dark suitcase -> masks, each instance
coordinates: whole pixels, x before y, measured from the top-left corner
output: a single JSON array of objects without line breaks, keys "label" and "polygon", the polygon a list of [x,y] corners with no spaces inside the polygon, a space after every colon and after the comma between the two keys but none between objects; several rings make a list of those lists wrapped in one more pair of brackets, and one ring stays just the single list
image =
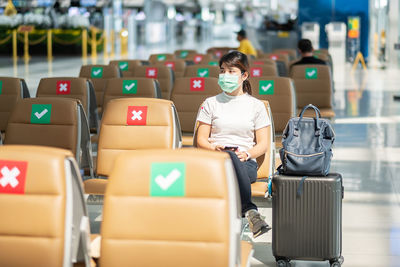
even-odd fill
[{"label": "dark suitcase", "polygon": [[343,261],[343,257],[341,257],[342,247],[342,203],[343,193],[342,178],[340,174],[332,173],[322,177],[307,176],[304,180],[302,176],[293,176],[277,175],[272,180],[273,185],[272,200],[273,231],[272,232],[272,250],[277,262],[277,266],[290,266],[289,260],[309,260],[318,261],[329,260],[331,265],[335,267],[339,267]]}]

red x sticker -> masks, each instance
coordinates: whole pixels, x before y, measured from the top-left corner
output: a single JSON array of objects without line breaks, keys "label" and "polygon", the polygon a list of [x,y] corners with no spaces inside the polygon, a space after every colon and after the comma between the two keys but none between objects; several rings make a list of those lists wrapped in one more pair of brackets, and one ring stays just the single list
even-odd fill
[{"label": "red x sticker", "polygon": [[251,67],[250,74],[251,72],[251,77],[261,77],[262,75],[262,68],[258,67],[253,67],[252,69]]},{"label": "red x sticker", "polygon": [[278,60],[278,56],[276,55],[270,55],[270,59],[274,60],[274,61]]},{"label": "red x sticker", "polygon": [[172,62],[168,61],[164,63],[165,65],[165,66],[169,67],[173,70],[175,70],[175,62]]},{"label": "red x sticker", "polygon": [[149,78],[157,78],[158,71],[157,68],[146,68],[146,77]]},{"label": "red x sticker", "polygon": [[203,78],[191,78],[190,81],[190,91],[204,91],[205,87],[205,79]]},{"label": "red x sticker", "polygon": [[20,161],[0,160],[0,194],[25,194],[25,187],[27,168],[28,162],[24,161]]},{"label": "red x sticker", "polygon": [[196,63],[200,63],[202,61],[203,57],[202,55],[196,55],[194,59],[195,64]]},{"label": "red x sticker", "polygon": [[71,92],[71,81],[57,81],[56,88],[57,86],[57,95],[69,95]]},{"label": "red x sticker", "polygon": [[146,125],[147,121],[147,106],[128,106],[127,119],[127,125]]},{"label": "red x sticker", "polygon": [[222,54],[222,52],[221,51],[217,51],[216,53],[215,51],[215,55],[219,58],[221,58]]}]

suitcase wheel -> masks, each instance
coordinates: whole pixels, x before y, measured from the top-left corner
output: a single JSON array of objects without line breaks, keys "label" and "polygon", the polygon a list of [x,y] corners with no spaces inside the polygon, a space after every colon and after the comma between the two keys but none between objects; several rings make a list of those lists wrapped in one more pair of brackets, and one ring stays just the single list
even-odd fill
[{"label": "suitcase wheel", "polygon": [[338,262],[334,262],[330,264],[330,267],[341,267],[341,264]]},{"label": "suitcase wheel", "polygon": [[344,257],[342,256],[338,259],[330,260],[330,267],[341,267],[344,261]]},{"label": "suitcase wheel", "polygon": [[280,259],[275,263],[277,263],[277,267],[291,267],[290,261],[286,259]]}]

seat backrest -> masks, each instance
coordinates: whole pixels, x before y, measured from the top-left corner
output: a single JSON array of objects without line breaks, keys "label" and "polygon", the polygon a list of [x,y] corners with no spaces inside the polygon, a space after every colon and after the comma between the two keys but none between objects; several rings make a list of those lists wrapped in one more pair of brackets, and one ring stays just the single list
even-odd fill
[{"label": "seat backrest", "polygon": [[210,54],[204,54],[196,53],[198,54],[193,54],[189,55],[184,59],[186,60],[190,60],[194,62],[196,64],[198,64],[204,60],[205,61],[210,61],[214,59],[214,57]]},{"label": "seat backrest", "polygon": [[236,50],[238,48],[228,47],[212,47],[208,49],[207,49],[206,53],[209,54],[210,54],[217,59],[219,59],[224,55],[228,53],[228,52],[232,50]]},{"label": "seat backrest", "polygon": [[135,67],[133,73],[132,77],[144,77],[153,79],[157,79],[161,89],[161,98],[169,100],[174,81],[172,69],[168,67],[160,65],[152,65],[150,66],[141,66]]},{"label": "seat backrest", "polygon": [[265,77],[253,77],[249,79],[252,89],[252,95],[258,99],[268,101],[271,109],[274,120],[275,128],[276,133],[282,133],[287,123],[290,118],[296,116],[296,97],[292,79],[285,77],[267,76]]},{"label": "seat backrest", "polygon": [[109,175],[116,156],[122,152],[131,150],[154,149],[173,149],[181,147],[182,137],[179,123],[174,104],[169,100],[146,98],[121,98],[111,100],[107,103],[107,107],[101,122],[101,129],[99,137],[97,164],[97,174],[103,176]]},{"label": "seat backrest", "polygon": [[275,52],[273,53],[283,54],[287,54],[289,56],[289,60],[291,61],[297,59],[298,55],[297,54],[297,50],[295,49],[277,49],[273,51]]},{"label": "seat backrest", "polygon": [[296,92],[297,106],[298,108],[302,108],[308,104],[312,104],[320,108],[332,108],[332,81],[331,72],[329,66],[325,65],[314,65],[311,64],[307,65],[296,65],[292,66],[290,75],[294,82]]},{"label": "seat backrest", "polygon": [[81,67],[79,77],[91,79],[94,89],[96,97],[97,106],[101,108],[103,103],[104,92],[108,79],[121,77],[121,71],[117,66],[113,65],[85,65]]},{"label": "seat backrest", "polygon": [[134,97],[155,98],[161,98],[161,91],[157,81],[153,79],[143,78],[133,78],[116,78],[108,80],[107,86],[105,91],[103,107],[106,108],[106,105],[110,100],[118,98],[130,98]]},{"label": "seat backrest", "polygon": [[220,70],[219,66],[203,65],[197,64],[199,65],[195,65],[187,66],[185,70],[184,77],[213,77],[218,78],[219,76]]},{"label": "seat backrest", "polygon": [[42,97],[40,98],[31,98],[18,101],[11,115],[7,126],[4,144],[35,145],[55,147],[69,150],[72,152],[81,168],[92,167],[91,156],[90,134],[85,113],[79,100],[68,98]]},{"label": "seat backrest", "polygon": [[188,58],[186,57],[191,57],[196,54],[198,54],[197,50],[187,49],[178,49],[180,50],[175,50],[174,54],[177,59],[182,59],[186,60]]},{"label": "seat backrest", "polygon": [[251,64],[250,67],[249,71],[250,73],[250,77],[273,76],[278,76],[278,74],[276,66],[272,65],[259,65]]},{"label": "seat backrest", "polygon": [[[166,267],[185,266],[197,267],[204,266],[213,267],[240,266],[239,256],[240,222],[240,206],[233,166],[227,153],[221,153],[197,149],[172,150],[150,150],[129,152],[120,155],[110,176],[104,200],[100,265],[104,267],[113,266],[129,266],[129,265],[154,267],[162,266]],[[153,257],[156,250],[158,257]]]},{"label": "seat backrest", "polygon": [[219,94],[221,91],[218,85],[218,79],[210,77],[211,78],[190,78],[186,77],[177,79],[172,92],[171,99],[175,104],[179,117],[181,126],[183,132],[193,133],[197,115],[198,109],[205,99],[212,96]]},{"label": "seat backrest", "polygon": [[260,59],[267,58],[276,61],[279,74],[281,75],[279,76],[287,76],[289,67],[289,62],[290,62],[288,54],[276,53],[269,53],[262,55]]},{"label": "seat backrest", "polygon": [[203,65],[215,66],[219,67],[219,61],[218,59],[214,59],[210,60],[207,59],[203,60],[198,64]]},{"label": "seat backrest", "polygon": [[35,146],[10,146],[6,145],[0,147],[0,211],[1,215],[0,226],[0,238],[1,242],[0,261],[2,266],[44,266],[53,267],[72,266],[73,262],[85,263],[89,266],[89,252],[88,243],[90,231],[85,203],[83,195],[82,181],[75,161],[71,153],[67,150]]},{"label": "seat backrest", "polygon": [[185,60],[181,59],[177,59],[173,60],[167,60],[162,62],[158,62],[154,65],[165,66],[169,67],[172,69],[175,78],[182,77],[183,77],[184,72],[185,70],[186,64]]},{"label": "seat backrest", "polygon": [[143,65],[141,60],[113,60],[109,62],[109,65],[111,65],[115,66],[121,70],[122,74],[123,77],[128,76],[132,72],[134,67]]},{"label": "seat backrest", "polygon": [[150,64],[155,64],[157,62],[169,60],[175,60],[176,58],[174,54],[164,53],[162,54],[152,54],[149,56],[149,60]]},{"label": "seat backrest", "polygon": [[23,79],[11,77],[0,77],[0,133],[5,131],[10,114],[18,100],[24,98],[29,98],[30,96],[25,82]]},{"label": "seat backrest", "polygon": [[249,65],[271,65],[276,67],[276,61],[273,60],[268,58],[264,58],[260,59],[249,59]]}]

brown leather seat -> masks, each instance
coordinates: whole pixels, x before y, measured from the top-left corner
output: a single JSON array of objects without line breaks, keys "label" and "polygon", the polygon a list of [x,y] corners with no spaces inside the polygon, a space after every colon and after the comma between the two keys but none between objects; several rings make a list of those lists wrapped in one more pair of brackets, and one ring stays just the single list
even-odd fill
[{"label": "brown leather seat", "polygon": [[102,110],[103,98],[106,85],[108,79],[121,77],[121,73],[120,69],[116,66],[112,65],[86,65],[81,67],[79,77],[87,78],[92,80],[93,85],[96,96],[96,100],[99,112],[99,114],[102,114]]},{"label": "brown leather seat", "polygon": [[250,67],[249,71],[250,73],[250,77],[273,76],[278,76],[278,73],[275,65],[259,65],[251,64]]},{"label": "brown leather seat", "polygon": [[178,49],[180,50],[175,50],[174,54],[176,58],[182,59],[186,60],[188,56],[189,57],[193,57],[191,56],[198,54],[197,50],[189,49]]},{"label": "brown leather seat", "polygon": [[132,76],[131,73],[133,72],[133,68],[137,66],[141,66],[142,65],[142,61],[140,60],[113,60],[109,62],[109,65],[115,66],[121,70],[122,76],[123,77],[128,77]]},{"label": "brown leather seat", "polygon": [[276,49],[275,48],[274,53],[282,54],[286,54],[289,55],[289,59],[290,61],[294,60],[298,58],[297,54],[297,50],[295,49]]},{"label": "brown leather seat", "polygon": [[[261,100],[268,100],[270,106],[274,120],[274,124],[276,139],[275,139],[277,147],[281,147],[281,143],[278,142],[286,126],[286,125],[290,118],[296,116],[296,96],[294,87],[293,82],[290,78],[283,77],[269,76],[271,77],[254,77],[249,79],[252,89],[252,95],[257,98]],[[270,87],[266,92],[262,88]]]},{"label": "brown leather seat", "polygon": [[[116,156],[123,152],[132,150],[155,149],[175,149],[181,147],[182,138],[179,123],[174,104],[169,100],[146,98],[120,98],[109,101],[102,120],[98,146],[97,161],[97,176],[107,177],[111,172]],[[103,194],[107,183],[107,179],[90,179],[85,181],[85,192],[91,194]]]},{"label": "brown leather seat", "polygon": [[174,81],[172,69],[168,67],[160,65],[151,65],[149,66],[143,66],[135,67],[132,73],[132,77],[144,77],[153,79],[157,79],[161,89],[161,98],[169,100]]},{"label": "brown leather seat", "polygon": [[161,98],[161,90],[159,86],[157,81],[153,79],[143,78],[137,78],[133,77],[131,78],[114,78],[109,80],[107,84],[104,96],[104,101],[103,105],[104,109],[105,109],[108,102],[113,99],[120,98],[144,97],[145,98]]},{"label": "brown leather seat", "polygon": [[55,147],[70,150],[79,164],[80,168],[88,168],[92,170],[92,161],[89,129],[85,113],[82,106],[78,100],[69,98],[42,97],[40,98],[29,98],[18,101],[12,113],[8,122],[4,144],[34,145]]},{"label": "brown leather seat", "polygon": [[183,145],[188,146],[193,146],[193,134],[195,127],[196,118],[199,108],[206,98],[219,94],[221,91],[218,85],[218,78],[192,78],[184,77],[176,80],[171,96],[171,100],[175,103],[178,114],[179,115],[180,123],[183,133]]},{"label": "brown leather seat", "polygon": [[[179,266],[206,267],[240,266],[240,209],[238,192],[232,164],[227,154],[195,149],[182,149],[180,150],[148,150],[127,152],[119,156],[111,173],[104,201],[101,248],[100,266],[123,266],[174,267]],[[153,256],[156,250],[158,256]]]},{"label": "brown leather seat", "polygon": [[197,64],[199,65],[195,65],[187,66],[185,70],[184,77],[213,77],[218,78],[220,73],[220,69],[219,66],[203,65]]},{"label": "brown leather seat", "polygon": [[162,54],[152,54],[149,56],[149,60],[150,64],[154,64],[158,62],[170,60],[175,60],[176,58],[174,54],[164,53]]},{"label": "brown leather seat", "polygon": [[97,106],[95,93],[93,88],[87,78],[65,77],[56,77],[52,78],[43,78],[41,79],[37,90],[36,97],[58,97],[71,98],[78,99],[81,103],[84,109],[86,114],[89,121],[90,128],[93,129],[93,132],[97,132],[99,125],[99,116],[97,110]]},{"label": "brown leather seat", "polygon": [[[330,67],[326,65],[296,65],[292,66],[290,75],[294,81],[296,91],[297,105],[298,111],[308,104],[312,104],[316,106],[320,109],[322,117],[329,118],[333,118],[335,115],[332,105],[332,80]],[[313,112],[307,111],[305,115],[308,116],[313,116]]]},{"label": "brown leather seat", "polygon": [[25,98],[29,98],[30,96],[29,92],[24,79],[17,78],[11,77],[0,77],[0,134],[4,134],[10,114],[18,100]]},{"label": "brown leather seat", "polygon": [[199,64],[202,61],[210,61],[214,59],[214,57],[210,54],[203,54],[197,53],[195,54],[191,54],[186,57],[185,60],[193,61],[195,64]]},{"label": "brown leather seat", "polygon": [[157,65],[166,66],[171,68],[174,74],[174,78],[184,77],[183,76],[186,67],[186,63],[185,60],[181,59],[176,59],[174,60],[167,60],[162,62],[158,62],[154,65]]},{"label": "brown leather seat", "polygon": [[275,67],[276,67],[276,61],[273,60],[268,58],[263,58],[261,59],[249,59],[249,65],[271,65]]},{"label": "brown leather seat", "polygon": [[54,267],[71,266],[75,263],[84,263],[89,266],[89,249],[86,244],[90,233],[86,207],[83,195],[82,182],[77,165],[70,151],[53,148],[34,146],[6,146],[0,146],[0,211],[1,215],[0,226],[0,260],[1,266],[33,266]]}]

